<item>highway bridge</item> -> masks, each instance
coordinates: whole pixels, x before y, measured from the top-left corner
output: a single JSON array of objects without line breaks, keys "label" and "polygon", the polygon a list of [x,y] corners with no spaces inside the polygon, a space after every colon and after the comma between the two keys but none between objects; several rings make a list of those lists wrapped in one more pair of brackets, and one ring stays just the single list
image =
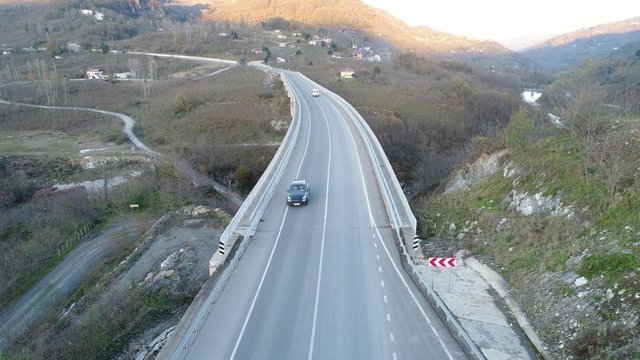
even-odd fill
[{"label": "highway bridge", "polygon": [[[403,268],[396,240],[401,232],[412,237],[415,232],[415,220],[381,149],[357,113],[345,101],[298,73],[281,70],[281,75],[290,93],[294,118],[289,132],[273,162],[221,240],[220,251],[212,260],[212,270],[219,274],[222,262],[230,253],[236,238],[244,236],[241,257],[224,276],[223,285],[203,296],[198,306],[186,315],[159,358],[174,359],[466,359],[467,355]],[[306,179],[311,187],[309,206],[286,206],[286,189],[293,179]],[[312,97],[313,88],[320,88],[320,96]]]}]

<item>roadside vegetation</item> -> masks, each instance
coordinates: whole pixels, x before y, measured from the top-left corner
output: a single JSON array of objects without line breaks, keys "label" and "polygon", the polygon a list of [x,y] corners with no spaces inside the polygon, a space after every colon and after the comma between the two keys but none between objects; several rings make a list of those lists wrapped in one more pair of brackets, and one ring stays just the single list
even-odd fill
[{"label": "roadside vegetation", "polygon": [[[640,312],[640,286],[636,278],[640,267],[640,122],[634,103],[621,101],[637,93],[635,89],[617,85],[603,75],[604,65],[586,64],[583,68],[554,82],[543,97],[548,111],[559,115],[561,123],[554,126],[541,108],[522,109],[512,116],[502,138],[508,154],[494,175],[469,189],[441,194],[442,189],[415,202],[423,237],[431,240],[425,248],[431,256],[449,256],[464,248],[494,266],[506,279],[533,322],[554,356],[597,359],[605,357],[632,358],[640,353],[637,323]],[[624,68],[612,68],[606,72],[615,79],[617,73],[637,74],[636,62],[617,60]],[[597,73],[600,86],[590,85]]]},{"label": "roadside vegetation", "polygon": [[[405,185],[406,191],[413,195],[435,186],[458,165],[484,151],[501,145],[501,131],[518,108],[518,93],[521,85],[517,77],[487,71],[469,64],[427,58],[411,53],[405,53],[392,58],[390,64],[372,63],[348,59],[340,68],[326,60],[309,65],[302,60],[292,63],[300,70],[337,93],[354,105],[367,121],[380,141],[400,181]],[[347,66],[354,71],[354,79],[340,79],[340,73]]]}]

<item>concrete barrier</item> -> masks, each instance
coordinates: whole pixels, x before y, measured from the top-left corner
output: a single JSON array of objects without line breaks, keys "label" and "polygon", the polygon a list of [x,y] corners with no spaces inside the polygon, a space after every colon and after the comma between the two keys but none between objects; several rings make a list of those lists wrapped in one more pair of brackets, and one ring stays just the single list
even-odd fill
[{"label": "concrete barrier", "polygon": [[289,160],[299,133],[300,123],[296,101],[285,73],[279,73],[290,98],[292,122],[278,150],[267,168],[221,236],[219,242],[219,248],[210,261],[209,266],[210,278],[203,287],[183,316],[180,322],[170,336],[157,358],[177,360],[184,357],[184,352],[192,343],[194,334],[198,332],[209,312],[212,304],[217,300],[255,232],[257,225],[269,202]]},{"label": "concrete barrier", "polygon": [[209,263],[209,271],[212,275],[216,270],[225,260],[230,249],[234,246],[237,239],[242,236],[253,236],[257,224],[265,209],[268,202],[273,194],[273,188],[280,178],[293,150],[293,146],[289,146],[295,142],[298,136],[300,126],[297,114],[297,103],[293,95],[289,81],[284,73],[280,73],[284,85],[287,90],[290,100],[290,109],[292,117],[292,122],[280,146],[269,165],[259,180],[245,200],[221,236],[219,242],[219,251],[214,254]]}]

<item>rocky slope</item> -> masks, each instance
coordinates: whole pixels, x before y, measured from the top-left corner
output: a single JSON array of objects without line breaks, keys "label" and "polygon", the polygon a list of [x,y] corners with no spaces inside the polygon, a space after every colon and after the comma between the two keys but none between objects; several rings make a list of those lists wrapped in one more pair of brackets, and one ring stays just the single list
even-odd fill
[{"label": "rocky slope", "polygon": [[[502,153],[484,156],[454,172],[445,186],[447,193],[433,197],[422,218],[432,235],[425,249],[429,256],[442,256],[461,249],[470,249],[474,256],[501,273],[507,281],[515,298],[522,306],[553,357],[565,359],[636,358],[640,353],[640,287],[637,276],[640,266],[635,254],[640,246],[640,226],[630,223],[619,229],[599,229],[593,226],[585,208],[566,200],[560,191],[553,196],[541,185],[538,191],[532,191],[523,185],[531,170]],[[636,242],[628,244],[626,238]]]}]

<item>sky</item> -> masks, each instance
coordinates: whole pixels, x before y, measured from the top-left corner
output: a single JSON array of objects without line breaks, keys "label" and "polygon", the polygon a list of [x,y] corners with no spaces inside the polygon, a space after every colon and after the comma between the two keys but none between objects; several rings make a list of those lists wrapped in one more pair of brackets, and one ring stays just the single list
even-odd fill
[{"label": "sky", "polygon": [[557,35],[605,23],[629,19],[640,16],[640,0],[630,0],[507,0],[361,0],[366,4],[382,9],[411,26],[423,25],[436,30],[482,40],[491,39],[513,49],[521,48],[527,45],[532,45]]}]

